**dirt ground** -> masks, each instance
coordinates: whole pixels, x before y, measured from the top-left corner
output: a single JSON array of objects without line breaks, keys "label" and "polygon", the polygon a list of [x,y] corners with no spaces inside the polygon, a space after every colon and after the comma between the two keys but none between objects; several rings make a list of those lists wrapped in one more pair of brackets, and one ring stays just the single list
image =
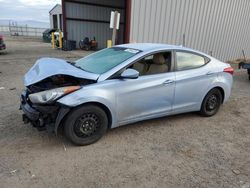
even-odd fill
[{"label": "dirt ground", "polygon": [[7,51],[0,54],[0,183],[0,187],[89,187],[183,187],[250,187],[250,83],[246,70],[236,70],[234,77],[234,85],[230,100],[222,106],[218,114],[210,118],[201,117],[195,113],[191,113],[136,123],[111,130],[100,140],[96,143],[85,147],[77,147],[68,142],[62,135],[58,136],[44,132],[39,132],[34,128],[22,122],[21,116],[22,112],[18,110],[20,93],[23,88],[22,77],[39,57],[58,57],[73,60],[86,54],[82,51],[65,52],[51,49],[50,45],[37,40],[14,38],[6,38]]}]

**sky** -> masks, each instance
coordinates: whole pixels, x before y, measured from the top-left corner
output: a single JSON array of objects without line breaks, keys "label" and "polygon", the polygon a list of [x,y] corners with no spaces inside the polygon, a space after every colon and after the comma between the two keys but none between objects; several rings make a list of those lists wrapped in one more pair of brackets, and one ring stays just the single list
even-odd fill
[{"label": "sky", "polygon": [[0,19],[5,19],[18,21],[23,20],[33,20],[45,22],[49,22],[49,11],[57,4],[61,4],[61,0],[0,0]]}]

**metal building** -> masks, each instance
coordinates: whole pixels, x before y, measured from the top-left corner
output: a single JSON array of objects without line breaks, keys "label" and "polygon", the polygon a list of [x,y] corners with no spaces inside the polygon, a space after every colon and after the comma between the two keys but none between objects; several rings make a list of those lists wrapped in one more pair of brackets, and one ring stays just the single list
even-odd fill
[{"label": "metal building", "polygon": [[95,36],[100,48],[106,47],[106,40],[111,39],[112,31],[109,27],[110,11],[115,9],[121,13],[121,23],[118,38],[118,43],[133,42],[154,42],[183,45],[209,53],[222,60],[234,59],[240,57],[242,49],[245,49],[246,55],[250,56],[250,0],[62,0],[62,6],[64,18],[64,30],[68,39],[78,41],[86,36],[91,37]]},{"label": "metal building", "polygon": [[50,28],[57,29],[63,30],[62,29],[62,6],[58,4],[57,4],[49,11],[50,23]]},{"label": "metal building", "polygon": [[125,16],[125,0],[76,0],[62,0],[62,7],[64,18],[64,37],[70,40],[74,40],[78,43],[78,42],[85,37],[89,37],[91,40],[95,37],[98,43],[98,47],[102,48],[106,47],[106,41],[112,38],[112,31],[109,27],[110,19],[110,15],[112,10],[116,10],[121,13],[120,20],[120,28],[117,34],[117,43],[123,43],[125,38],[124,34]]}]

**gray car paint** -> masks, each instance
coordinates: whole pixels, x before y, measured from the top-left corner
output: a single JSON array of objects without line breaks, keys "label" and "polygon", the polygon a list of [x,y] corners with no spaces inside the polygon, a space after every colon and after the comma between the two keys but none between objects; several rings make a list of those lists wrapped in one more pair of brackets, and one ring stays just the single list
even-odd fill
[{"label": "gray car paint", "polygon": [[[144,46],[140,48],[140,44],[120,45],[122,46],[142,50],[142,52],[100,76],[97,83],[86,87],[62,98],[58,102],[67,106],[75,107],[81,104],[92,102],[101,103],[109,109],[112,119],[112,123],[111,128],[126,124],[148,119],[192,111],[199,111],[203,100],[206,94],[214,87],[220,87],[224,90],[225,94],[224,102],[228,100],[231,92],[232,82],[232,75],[223,72],[224,68],[228,67],[229,65],[203,53],[179,46],[159,45],[158,47],[154,45],[151,49],[150,46]],[[182,71],[178,71],[146,76],[140,76],[136,79],[109,79],[111,75],[127,67],[132,63],[144,56],[153,53],[165,51],[173,51],[173,56],[175,50],[183,50],[202,55],[209,58],[210,62],[199,68]],[[175,62],[173,58],[171,62]]]},{"label": "gray car paint", "polygon": [[[61,69],[60,73],[66,74],[67,73],[73,76],[91,79],[97,79],[97,83],[84,86],[81,89],[63,97],[56,102],[69,107],[75,107],[87,103],[98,103],[104,106],[109,110],[112,120],[111,128],[138,121],[174,114],[193,111],[199,111],[203,100],[206,94],[214,87],[221,87],[225,93],[224,103],[229,97],[231,92],[232,82],[232,75],[223,72],[224,68],[228,67],[229,65],[218,60],[201,52],[179,46],[175,46],[158,44],[126,44],[119,47],[130,48],[141,50],[141,52],[105,73],[100,75],[96,75],[79,70],[71,65],[66,66],[65,63],[63,68],[58,64],[53,69]],[[110,77],[118,71],[123,70],[137,60],[147,55],[158,52],[167,51],[171,51],[174,58],[175,50],[183,50],[205,56],[209,58],[210,62],[199,68],[182,71],[176,71],[159,74],[140,76],[136,79],[110,79]],[[52,74],[49,68],[50,63],[55,59],[49,59],[43,66],[38,68],[44,73],[39,77],[40,78],[26,83],[30,84],[42,78],[48,77]],[[32,71],[27,73],[26,77],[30,77],[31,73],[35,75]],[[70,66],[71,71],[67,72],[65,68]],[[173,57],[172,63],[176,63]]]}]

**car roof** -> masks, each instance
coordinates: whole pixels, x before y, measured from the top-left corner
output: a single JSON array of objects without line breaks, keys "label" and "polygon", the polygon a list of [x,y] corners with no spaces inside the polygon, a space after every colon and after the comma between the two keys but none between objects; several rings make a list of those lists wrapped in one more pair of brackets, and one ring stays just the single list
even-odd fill
[{"label": "car roof", "polygon": [[182,46],[172,45],[167,44],[153,43],[129,43],[127,44],[117,45],[118,47],[122,47],[135,49],[143,51],[148,51],[160,49],[181,49],[185,50],[184,49],[193,51],[192,49],[186,48]]},{"label": "car roof", "polygon": [[56,31],[56,29],[47,29],[42,33],[49,33],[49,34]]},{"label": "car roof", "polygon": [[204,56],[211,58],[214,58],[209,55],[203,52],[193,49],[185,47],[184,47],[181,45],[173,45],[158,43],[126,43],[128,44],[116,45],[118,47],[130,48],[139,50],[145,52],[155,51],[160,50],[185,50],[191,52],[197,53]]}]

